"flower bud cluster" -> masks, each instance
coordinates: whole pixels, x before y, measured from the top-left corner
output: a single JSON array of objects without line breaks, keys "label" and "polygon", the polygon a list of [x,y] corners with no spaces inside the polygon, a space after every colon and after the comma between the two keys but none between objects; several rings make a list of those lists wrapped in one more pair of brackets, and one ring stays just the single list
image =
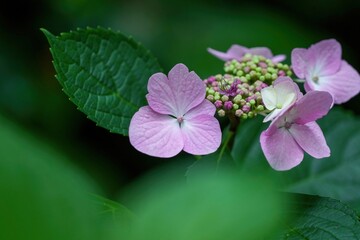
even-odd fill
[{"label": "flower bud cluster", "polygon": [[230,114],[242,119],[253,118],[259,113],[265,110],[260,91],[264,88],[270,85],[280,76],[289,76],[293,73],[288,65],[280,63],[273,63],[271,60],[261,56],[246,54],[241,61],[233,60],[226,62],[224,68],[225,74],[219,74],[208,78],[204,80],[206,87],[206,98],[212,102],[213,102],[217,109],[218,116],[222,117]]}]

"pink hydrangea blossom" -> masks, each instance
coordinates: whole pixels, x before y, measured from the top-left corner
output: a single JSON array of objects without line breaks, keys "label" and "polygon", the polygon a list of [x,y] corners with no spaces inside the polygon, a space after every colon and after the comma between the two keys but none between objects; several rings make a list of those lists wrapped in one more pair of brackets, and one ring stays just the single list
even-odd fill
[{"label": "pink hydrangea blossom", "polygon": [[344,103],[360,92],[360,77],[358,72],[344,60],[341,59],[342,50],[340,45],[335,39],[330,39],[328,40],[324,40],[312,45],[308,49],[300,48],[295,48],[292,52],[291,60],[293,69],[296,75],[301,79],[305,79],[305,90],[307,91],[316,90],[329,92],[333,97],[336,104]]},{"label": "pink hydrangea blossom", "polygon": [[235,44],[234,44],[225,52],[221,52],[217,50],[211,49],[213,48],[208,48],[208,52],[215,56],[216,57],[224,61],[228,61],[234,59],[240,61],[244,55],[248,53],[254,55],[259,55],[272,60],[274,63],[278,63],[285,60],[287,56],[283,55],[279,55],[273,56],[273,55],[270,49],[266,47],[262,47],[246,48],[246,47]]},{"label": "pink hydrangea blossom", "polygon": [[288,170],[300,164],[304,156],[304,151],[315,158],[322,158],[330,156],[330,150],[327,144],[321,129],[315,121],[327,114],[332,105],[333,99],[330,93],[322,91],[311,91],[298,100],[295,104],[272,122],[267,130],[263,131],[260,137],[261,146],[265,156],[273,169],[278,170]]},{"label": "pink hydrangea blossom", "polygon": [[261,94],[264,105],[267,109],[271,111],[264,119],[263,122],[271,121],[280,115],[294,104],[296,100],[302,97],[302,94],[297,84],[289,77],[279,77],[274,81],[273,85],[262,89]]},{"label": "pink hydrangea blossom", "polygon": [[219,123],[214,116],[216,109],[214,105],[209,101],[205,99],[206,88],[203,82],[195,72],[189,72],[188,68],[183,64],[177,64],[169,72],[168,77],[162,73],[157,73],[151,76],[148,83],[148,93],[146,97],[149,105],[142,107],[135,114],[130,122],[129,133],[130,142],[135,148],[141,152],[152,156],[168,158],[174,156],[183,150],[191,154],[199,155],[208,154],[216,151],[221,142],[221,132]]}]

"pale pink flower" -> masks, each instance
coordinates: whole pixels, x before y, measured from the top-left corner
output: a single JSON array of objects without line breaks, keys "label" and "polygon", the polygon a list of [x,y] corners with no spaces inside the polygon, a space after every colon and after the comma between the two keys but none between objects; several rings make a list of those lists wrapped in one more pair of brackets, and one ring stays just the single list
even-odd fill
[{"label": "pale pink flower", "polygon": [[302,94],[297,84],[289,77],[278,77],[272,85],[262,89],[261,94],[264,105],[267,109],[271,111],[264,119],[263,122],[271,121],[280,115],[294,104],[296,100],[302,97]]},{"label": "pale pink flower", "polygon": [[267,130],[262,132],[260,138],[261,146],[265,156],[272,168],[276,170],[288,170],[300,164],[304,156],[304,151],[315,158],[322,158],[330,156],[330,150],[327,144],[321,129],[315,121],[328,113],[333,101],[332,97],[329,92],[319,91],[311,91],[298,100],[295,104],[272,122]]},{"label": "pale pink flower", "polygon": [[209,53],[210,53],[216,57],[224,61],[227,61],[235,59],[236,60],[241,61],[245,54],[249,53],[249,54],[262,56],[268,59],[271,59],[274,63],[278,63],[283,61],[287,58],[286,57],[285,55],[279,55],[273,56],[273,55],[270,49],[266,47],[262,47],[246,48],[246,47],[235,44],[234,44],[225,52],[221,52],[217,50],[210,48],[207,49]]},{"label": "pale pink flower", "polygon": [[205,99],[206,88],[203,82],[195,72],[189,72],[188,68],[183,64],[177,64],[169,72],[168,77],[162,73],[157,73],[151,76],[148,83],[148,93],[146,97],[149,105],[142,107],[136,112],[131,121],[129,129],[129,133],[130,143],[138,150],[143,153],[153,156],[166,158],[174,156],[182,150],[191,154],[199,155],[208,154],[216,151],[221,142],[221,132],[219,122],[214,116],[216,109],[214,105],[209,101]]},{"label": "pale pink flower", "polygon": [[360,77],[357,71],[345,61],[341,59],[342,50],[340,45],[335,39],[330,39],[328,40],[324,40],[312,45],[308,49],[300,48],[295,48],[292,52],[291,58],[293,70],[299,79],[305,79],[305,90],[307,91],[316,90],[329,92],[333,97],[336,104],[344,103],[360,92]]}]

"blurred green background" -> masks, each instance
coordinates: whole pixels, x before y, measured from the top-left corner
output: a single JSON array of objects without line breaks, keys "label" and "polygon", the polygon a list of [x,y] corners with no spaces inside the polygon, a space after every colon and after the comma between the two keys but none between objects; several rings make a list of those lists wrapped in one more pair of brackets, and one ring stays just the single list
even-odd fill
[{"label": "blurred green background", "polygon": [[[180,158],[172,160],[146,157],[133,149],[125,137],[110,133],[106,130],[98,127],[76,108],[62,91],[56,79],[48,44],[39,28],[45,28],[56,35],[79,27],[98,26],[108,27],[133,37],[153,52],[166,72],[175,64],[181,62],[197,72],[202,78],[222,71],[223,63],[206,52],[206,48],[210,47],[224,51],[234,42],[248,47],[269,46],[275,54],[286,53],[288,64],[291,50],[296,47],[307,47],[311,44],[326,38],[336,38],[342,45],[344,58],[357,69],[360,69],[360,46],[354,34],[357,30],[360,2],[343,0],[312,1],[306,0],[300,2],[280,0],[268,1],[264,0],[242,1],[175,1],[157,0],[153,1],[77,0],[49,1],[41,0],[31,0],[22,2],[10,1],[1,4],[0,13],[0,114],[5,121],[15,125],[23,132],[40,142],[44,142],[62,156],[62,161],[74,166],[92,180],[102,194],[114,199],[122,188],[136,180],[146,172],[160,165],[181,162],[177,172],[181,176],[190,162],[182,162]],[[359,114],[360,96],[349,101],[344,107]],[[1,129],[7,128],[8,124],[0,122]],[[8,141],[7,137],[0,140]],[[41,168],[37,171],[46,171]]]}]

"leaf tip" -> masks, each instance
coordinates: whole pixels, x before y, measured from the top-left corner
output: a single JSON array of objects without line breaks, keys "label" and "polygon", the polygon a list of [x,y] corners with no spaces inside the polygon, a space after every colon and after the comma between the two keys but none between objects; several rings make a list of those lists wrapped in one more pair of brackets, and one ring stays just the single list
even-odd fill
[{"label": "leaf tip", "polygon": [[46,29],[44,28],[40,28],[40,32],[41,30],[47,38],[54,37],[56,37]]},{"label": "leaf tip", "polygon": [[46,29],[44,28],[40,28],[40,32],[41,30],[45,36],[50,44],[51,44],[56,37],[57,36],[55,36]]}]

